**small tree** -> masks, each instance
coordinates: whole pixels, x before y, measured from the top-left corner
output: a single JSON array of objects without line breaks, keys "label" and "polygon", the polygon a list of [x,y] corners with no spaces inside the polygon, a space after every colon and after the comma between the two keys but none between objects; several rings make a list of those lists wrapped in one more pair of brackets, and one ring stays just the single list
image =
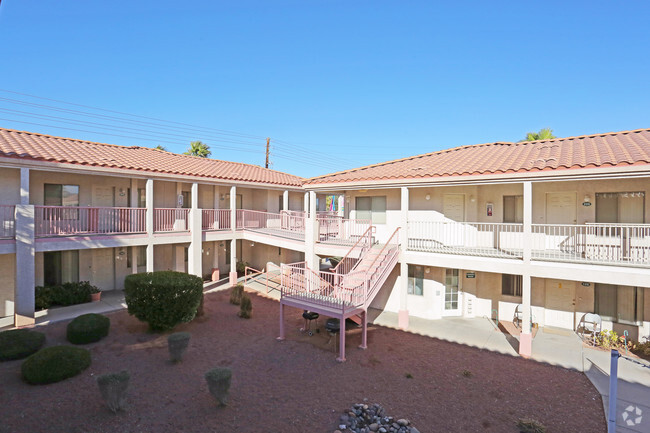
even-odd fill
[{"label": "small tree", "polygon": [[126,408],[126,392],[128,387],[130,376],[129,372],[125,370],[120,372],[101,375],[96,378],[102,396],[108,407],[113,413]]},{"label": "small tree", "polygon": [[239,317],[248,319],[251,318],[252,312],[252,303],[250,298],[247,293],[243,293],[240,303],[240,310],[238,313]]},{"label": "small tree", "polygon": [[207,383],[211,394],[218,401],[219,405],[224,406],[227,404],[229,393],[229,389],[231,381],[232,373],[229,368],[220,368],[218,367],[206,372],[205,377]]},{"label": "small tree", "polygon": [[196,156],[206,158],[211,155],[211,151],[209,150],[209,146],[204,143],[200,141],[192,141],[188,150],[183,154],[187,155]]},{"label": "small tree", "polygon": [[521,142],[541,140],[544,140],[556,138],[553,134],[552,129],[548,128],[544,128],[537,132],[528,132],[525,139],[518,141]]}]

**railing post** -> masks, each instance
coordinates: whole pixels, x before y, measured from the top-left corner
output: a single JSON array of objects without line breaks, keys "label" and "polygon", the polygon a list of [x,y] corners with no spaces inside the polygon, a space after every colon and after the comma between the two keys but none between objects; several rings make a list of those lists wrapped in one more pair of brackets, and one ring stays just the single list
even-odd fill
[{"label": "railing post", "polygon": [[154,223],[154,194],[153,179],[147,179],[145,188],[146,212],[146,229],[148,240],[146,251],[147,260],[146,261],[146,272],[154,272],[154,247],[153,243]]}]

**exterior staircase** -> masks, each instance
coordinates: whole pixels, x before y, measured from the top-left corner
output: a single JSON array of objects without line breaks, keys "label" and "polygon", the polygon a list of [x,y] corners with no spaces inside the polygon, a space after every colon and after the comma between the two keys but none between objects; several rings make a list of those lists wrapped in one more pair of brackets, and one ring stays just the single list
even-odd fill
[{"label": "exterior staircase", "polygon": [[[372,245],[372,226],[350,250],[340,263],[330,271],[315,271],[308,268],[305,262],[281,265],[281,334],[280,339],[284,339],[283,316],[283,309],[285,305],[307,310],[339,319],[343,330],[345,321],[349,317],[363,327],[362,347],[365,348],[367,322],[366,313],[369,306],[385,282],[398,261],[399,255],[399,229],[395,230],[386,244]],[[339,361],[345,360],[345,332],[340,332],[341,343]]]}]

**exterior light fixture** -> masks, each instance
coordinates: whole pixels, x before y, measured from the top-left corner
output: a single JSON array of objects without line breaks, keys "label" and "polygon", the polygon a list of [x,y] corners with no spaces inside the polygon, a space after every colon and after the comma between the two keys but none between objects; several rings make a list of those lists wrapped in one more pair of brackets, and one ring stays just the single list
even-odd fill
[{"label": "exterior light fixture", "polygon": [[430,194],[426,194],[425,197],[425,198],[427,201],[431,199],[431,195]]},{"label": "exterior light fixture", "polygon": [[589,195],[587,194],[586,194],[583,199],[583,203],[591,203],[591,199]]},{"label": "exterior light fixture", "polygon": [[470,201],[470,202],[474,203],[476,200],[475,196],[471,195],[469,199]]}]

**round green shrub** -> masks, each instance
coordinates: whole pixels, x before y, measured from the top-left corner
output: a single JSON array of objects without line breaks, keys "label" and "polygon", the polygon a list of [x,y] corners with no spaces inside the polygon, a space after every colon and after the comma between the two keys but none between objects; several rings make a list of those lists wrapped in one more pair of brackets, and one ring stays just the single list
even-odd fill
[{"label": "round green shrub", "polygon": [[158,271],[128,275],[125,279],[125,300],[127,304],[129,313],[140,320],[149,324],[149,328],[153,331],[165,331],[173,328],[178,324],[191,321],[195,316],[203,295],[203,283],[200,277],[179,272],[171,271]]},{"label": "round green shrub", "polygon": [[23,363],[21,367],[22,377],[27,383],[34,384],[46,384],[58,382],[77,375],[90,366],[91,362],[90,352],[86,349],[70,346],[55,346],[43,349],[27,358]]},{"label": "round green shrub", "polygon": [[109,332],[110,324],[110,320],[108,317],[98,314],[91,313],[79,316],[71,321],[67,327],[67,337],[68,341],[74,344],[86,344],[98,341],[107,336]]},{"label": "round green shrub", "polygon": [[45,341],[45,336],[43,333],[27,329],[16,329],[7,331],[0,332],[0,361],[14,360],[24,358],[38,351],[43,345]]}]

